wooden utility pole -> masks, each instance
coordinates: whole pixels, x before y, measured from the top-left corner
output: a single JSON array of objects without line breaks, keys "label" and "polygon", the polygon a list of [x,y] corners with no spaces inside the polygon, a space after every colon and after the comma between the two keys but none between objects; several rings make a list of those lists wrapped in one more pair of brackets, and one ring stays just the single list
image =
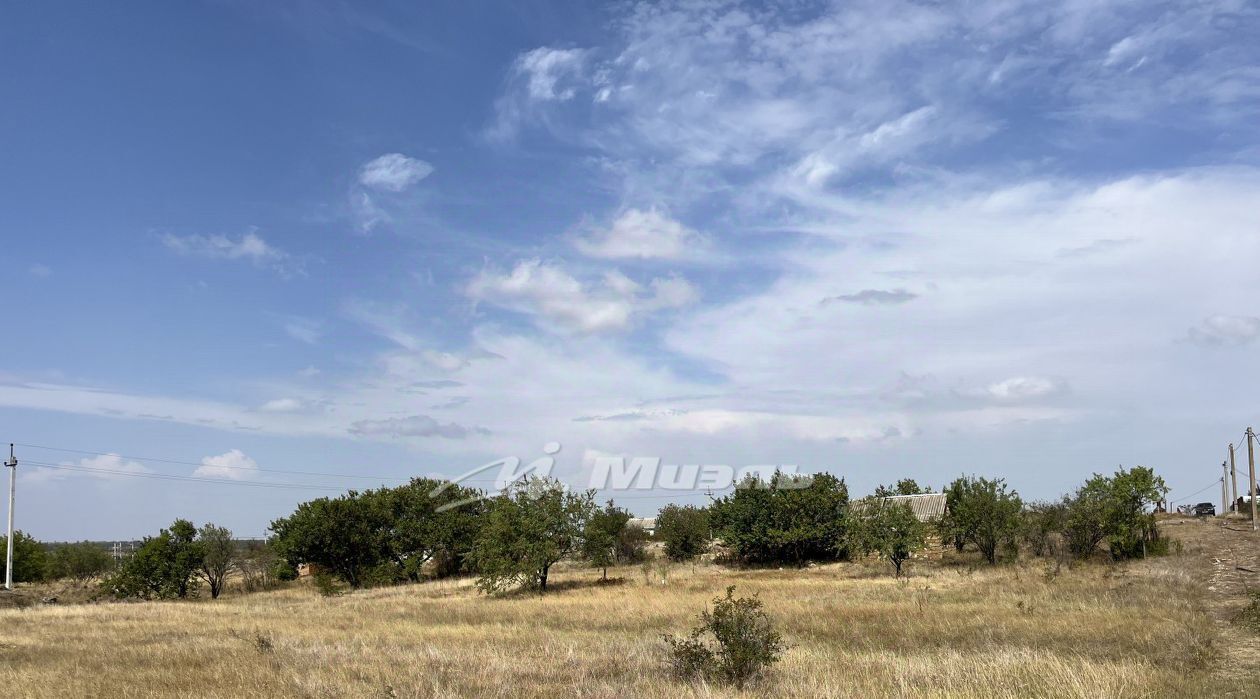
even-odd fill
[{"label": "wooden utility pole", "polygon": [[1237,512],[1237,502],[1238,498],[1235,462],[1235,450],[1234,446],[1231,442],[1229,445],[1229,464],[1232,488],[1231,487],[1232,496],[1230,510]]},{"label": "wooden utility pole", "polygon": [[1251,427],[1248,427],[1246,433],[1248,451],[1250,490],[1250,503],[1252,519],[1253,532],[1258,530],[1260,524],[1257,520],[1256,485],[1254,450],[1254,433]]}]

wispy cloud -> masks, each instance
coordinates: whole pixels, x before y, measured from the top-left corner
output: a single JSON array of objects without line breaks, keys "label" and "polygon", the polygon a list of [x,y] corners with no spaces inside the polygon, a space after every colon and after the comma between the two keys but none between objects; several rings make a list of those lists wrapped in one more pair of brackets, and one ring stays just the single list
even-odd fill
[{"label": "wispy cloud", "polygon": [[866,289],[855,293],[825,297],[822,301],[823,305],[835,301],[868,305],[893,305],[905,303],[918,297],[918,295],[903,289],[886,290],[872,289]]},{"label": "wispy cloud", "polygon": [[364,187],[392,192],[400,192],[428,177],[434,170],[433,166],[424,161],[398,153],[389,153],[378,157],[365,164],[359,172],[358,181]]},{"label": "wispy cloud", "polygon": [[608,227],[595,230],[586,235],[576,239],[575,244],[579,251],[590,257],[609,259],[654,259],[675,260],[687,257],[697,257],[704,254],[707,242],[704,236],[655,209],[643,210],[632,208],[621,212]]},{"label": "wispy cloud", "polygon": [[416,437],[439,437],[449,439],[463,439],[471,435],[482,435],[489,434],[488,430],[478,427],[469,427],[453,423],[442,423],[426,415],[413,415],[408,417],[358,421],[352,424],[349,431],[357,436],[382,436],[395,438]]},{"label": "wispy cloud", "polygon": [[250,262],[256,266],[269,267],[287,275],[298,271],[302,268],[293,257],[284,251],[270,244],[255,232],[249,232],[235,238],[225,235],[179,235],[168,233],[161,235],[162,244],[169,250],[181,256],[196,257],[214,260],[237,260]]},{"label": "wispy cloud", "polygon": [[1214,315],[1205,319],[1198,325],[1188,331],[1189,340],[1197,344],[1209,346],[1237,346],[1249,344],[1260,337],[1260,318],[1251,316]]},{"label": "wispy cloud", "polygon": [[533,316],[548,329],[591,333],[625,330],[640,316],[658,311],[685,307],[698,300],[698,294],[692,285],[681,277],[665,277],[653,279],[647,288],[615,270],[606,272],[599,281],[588,283],[581,281],[557,265],[534,259],[520,262],[508,273],[482,271],[469,284],[465,292],[470,298]]}]

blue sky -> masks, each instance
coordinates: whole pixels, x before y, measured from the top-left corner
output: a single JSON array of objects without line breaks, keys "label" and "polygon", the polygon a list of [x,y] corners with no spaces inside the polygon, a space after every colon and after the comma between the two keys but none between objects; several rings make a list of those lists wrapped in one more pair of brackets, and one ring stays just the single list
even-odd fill
[{"label": "blue sky", "polygon": [[[139,537],[181,515],[257,536],[301,499],[418,475],[457,474],[507,454],[530,460],[559,440],[557,472],[578,486],[598,454],[658,456],[668,463],[785,464],[842,474],[858,493],[907,475],[938,487],[962,471],[1004,476],[1027,497],[1054,497],[1095,472],[1138,463],[1157,467],[1181,496],[1213,483],[1226,448],[1256,416],[1260,234],[1260,10],[1245,2],[707,3],[356,4],[313,1],[289,3],[147,3],[10,5],[0,12],[0,238],[6,281],[0,307],[8,331],[0,355],[0,438],[94,454],[21,447],[19,526],[46,539]],[[639,496],[623,503],[645,515],[667,499]],[[230,479],[234,485],[155,479],[160,474]]]}]

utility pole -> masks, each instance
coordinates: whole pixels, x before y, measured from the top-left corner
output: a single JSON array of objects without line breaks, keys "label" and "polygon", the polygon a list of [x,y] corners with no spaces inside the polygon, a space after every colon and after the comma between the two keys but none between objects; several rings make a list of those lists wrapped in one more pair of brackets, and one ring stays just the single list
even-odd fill
[{"label": "utility pole", "polygon": [[1237,512],[1237,502],[1238,498],[1235,462],[1235,450],[1234,446],[1231,442],[1229,445],[1229,464],[1232,488],[1232,496],[1230,510]]},{"label": "utility pole", "polygon": [[1227,464],[1223,462],[1223,474],[1221,480],[1221,486],[1222,508],[1219,515],[1223,517],[1228,513],[1227,494]]},{"label": "utility pole", "polygon": [[1256,491],[1256,482],[1254,452],[1254,443],[1255,437],[1252,428],[1248,427],[1246,432],[1248,452],[1250,487],[1250,501],[1252,520],[1253,532],[1258,530],[1257,514]]},{"label": "utility pole", "polygon": [[13,451],[14,445],[10,444],[10,458],[4,465],[10,469],[10,482],[8,512],[8,526],[5,583],[5,590],[13,590],[13,564],[14,542],[14,514],[16,470],[17,462]]}]

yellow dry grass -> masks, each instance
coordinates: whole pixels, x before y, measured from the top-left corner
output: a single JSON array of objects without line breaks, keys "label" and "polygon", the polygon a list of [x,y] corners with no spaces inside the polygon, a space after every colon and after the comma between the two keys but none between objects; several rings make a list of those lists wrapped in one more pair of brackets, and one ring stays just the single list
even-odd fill
[{"label": "yellow dry grass", "polygon": [[909,580],[896,581],[864,564],[843,564],[800,570],[737,571],[708,565],[676,567],[665,584],[647,581],[636,567],[615,570],[622,584],[596,585],[592,570],[561,572],[558,589],[541,598],[527,595],[492,600],[478,595],[465,580],[361,591],[332,598],[321,598],[308,586],[212,601],[48,606],[0,612],[0,684],[25,697],[99,696],[498,697],[739,697],[733,690],[675,681],[664,674],[662,633],[686,631],[699,611],[729,583],[741,594],[759,593],[792,647],[767,678],[748,690],[746,696],[1058,697],[1245,696],[1213,670],[1221,630],[1206,619],[1198,589],[1173,558],[1129,567],[1081,566],[1052,575],[1039,563],[993,569],[923,563]]}]

